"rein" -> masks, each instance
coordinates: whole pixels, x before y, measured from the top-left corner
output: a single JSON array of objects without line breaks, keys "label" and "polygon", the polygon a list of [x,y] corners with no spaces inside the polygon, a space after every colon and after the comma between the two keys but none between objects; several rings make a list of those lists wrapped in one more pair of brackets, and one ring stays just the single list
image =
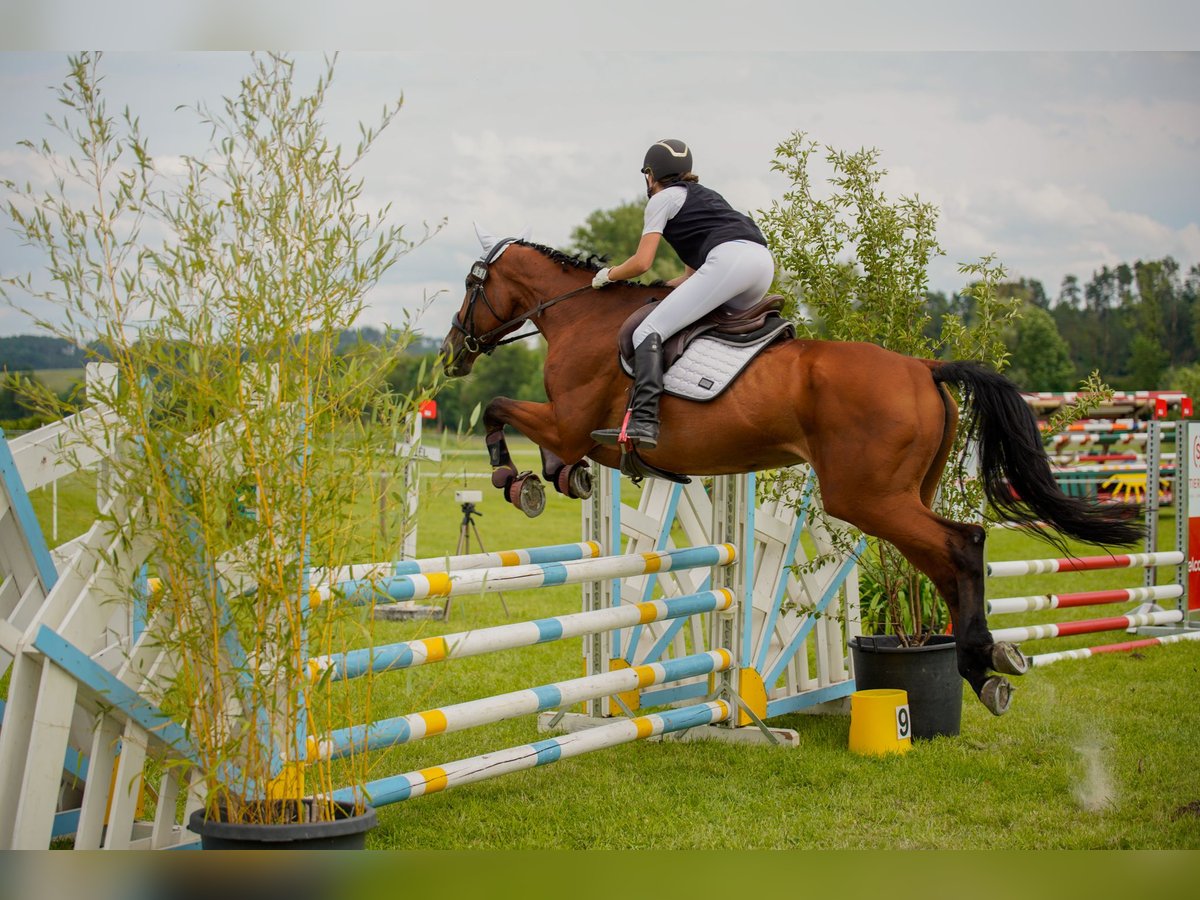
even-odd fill
[{"label": "rein", "polygon": [[521,340],[535,334],[536,330],[498,340],[492,340],[496,335],[520,326],[552,306],[592,289],[590,283],[543,302],[481,335],[473,335],[475,303],[481,298],[495,319],[500,319],[487,296],[483,286],[488,274],[488,267],[494,259],[503,245],[513,241],[509,239],[493,249],[486,259],[476,263],[467,277],[471,291],[465,310],[466,326],[460,319],[457,313],[452,320],[452,326],[463,334],[465,350],[474,354],[490,354],[498,347]]},{"label": "rein", "polygon": [[467,337],[476,341],[480,348],[481,352],[490,353],[499,346],[515,342],[536,334],[536,330],[513,336],[489,343],[489,338],[515,324],[519,326],[549,308],[559,303],[591,289],[592,285],[588,284],[564,294],[539,304],[528,311],[491,330],[477,338],[473,338],[464,331]]}]

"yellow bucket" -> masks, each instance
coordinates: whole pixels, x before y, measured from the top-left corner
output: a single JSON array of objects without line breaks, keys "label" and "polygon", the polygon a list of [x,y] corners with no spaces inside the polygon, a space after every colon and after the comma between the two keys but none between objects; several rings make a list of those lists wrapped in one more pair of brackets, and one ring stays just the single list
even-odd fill
[{"label": "yellow bucket", "polygon": [[851,695],[851,722],[848,748],[855,753],[869,755],[883,755],[889,753],[904,753],[912,749],[911,720],[906,691],[898,689],[873,689],[858,691]]}]

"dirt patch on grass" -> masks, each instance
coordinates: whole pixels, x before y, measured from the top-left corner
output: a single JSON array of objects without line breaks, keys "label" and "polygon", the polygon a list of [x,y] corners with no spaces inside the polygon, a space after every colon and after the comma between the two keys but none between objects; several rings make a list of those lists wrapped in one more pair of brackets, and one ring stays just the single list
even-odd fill
[{"label": "dirt patch on grass", "polygon": [[1175,809],[1171,815],[1172,821],[1188,816],[1200,818],[1200,800],[1194,800]]}]

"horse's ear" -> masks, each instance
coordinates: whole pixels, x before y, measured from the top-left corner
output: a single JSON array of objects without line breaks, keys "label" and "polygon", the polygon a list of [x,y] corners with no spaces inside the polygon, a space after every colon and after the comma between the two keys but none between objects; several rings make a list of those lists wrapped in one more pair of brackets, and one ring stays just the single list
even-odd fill
[{"label": "horse's ear", "polygon": [[531,238],[532,232],[532,226],[526,226],[526,228],[518,235],[517,240],[522,241],[527,241]]},{"label": "horse's ear", "polygon": [[488,254],[498,241],[498,238],[483,230],[478,223],[473,223],[478,238],[482,246],[485,257]]}]

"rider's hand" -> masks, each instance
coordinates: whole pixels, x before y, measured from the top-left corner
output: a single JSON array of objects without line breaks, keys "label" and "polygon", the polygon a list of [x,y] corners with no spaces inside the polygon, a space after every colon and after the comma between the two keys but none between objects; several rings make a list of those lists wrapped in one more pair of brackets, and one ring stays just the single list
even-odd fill
[{"label": "rider's hand", "polygon": [[609,276],[610,268],[606,267],[597,272],[592,282],[592,287],[597,289],[611,283]]}]

